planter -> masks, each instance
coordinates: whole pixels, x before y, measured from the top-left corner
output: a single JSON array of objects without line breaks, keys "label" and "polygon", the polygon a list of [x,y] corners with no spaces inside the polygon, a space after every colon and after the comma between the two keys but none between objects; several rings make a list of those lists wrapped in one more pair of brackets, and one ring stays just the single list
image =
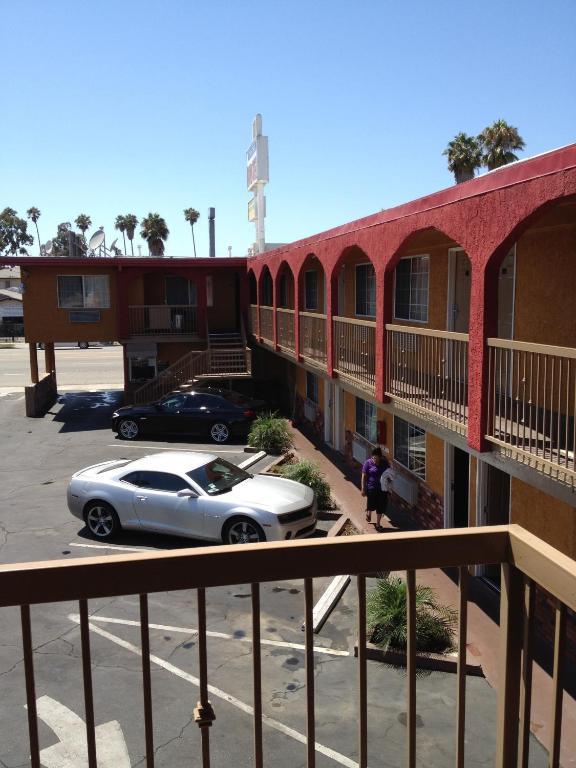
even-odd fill
[{"label": "planter", "polygon": [[[438,671],[453,673],[457,672],[457,655],[433,654],[428,654],[424,655],[416,654],[416,667],[423,670]],[[391,666],[406,667],[406,653],[402,651],[392,650],[390,649],[385,651],[372,643],[368,641],[366,644],[366,655],[367,659],[383,662]],[[484,673],[480,664],[467,661],[465,675],[484,677]],[[356,640],[354,647],[354,656],[358,657],[358,644]]]}]

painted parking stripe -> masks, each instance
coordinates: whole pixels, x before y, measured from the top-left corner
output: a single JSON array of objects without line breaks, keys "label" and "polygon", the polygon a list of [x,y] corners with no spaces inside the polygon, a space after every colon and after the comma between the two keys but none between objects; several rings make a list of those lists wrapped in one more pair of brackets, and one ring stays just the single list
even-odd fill
[{"label": "painted parking stripe", "polygon": [[[91,631],[112,642],[137,656],[142,657],[141,648],[95,625],[92,621],[95,617],[91,617],[89,627]],[[170,663],[150,653],[150,661],[160,667],[199,688],[199,679]],[[282,733],[305,745],[307,744],[307,737],[294,729],[278,721],[263,714],[262,723],[273,729]],[[255,713],[253,707],[216,687],[209,684],[207,689],[212,695],[225,701],[251,716]],[[358,768],[358,763],[338,752],[315,741],[316,751],[332,759],[347,768]],[[81,623],[78,616],[69,617],[77,624]]]},{"label": "painted parking stripe", "polygon": [[[123,625],[127,626],[140,627],[139,621],[94,615],[90,617],[91,621],[103,623]],[[198,634],[198,630],[194,628],[180,627],[168,625],[149,623],[150,628],[184,634],[188,636]],[[292,643],[284,641],[278,641],[265,639],[261,639],[261,644],[277,647],[282,647],[300,650],[305,650],[305,644]],[[229,639],[252,644],[252,639],[247,637],[238,638],[230,634],[206,630],[207,636],[224,639]],[[335,649],[319,646],[314,646],[313,650],[317,653],[335,656],[350,656],[349,651]],[[72,614],[68,617],[75,622],[78,618],[77,614]]]},{"label": "painted parking stripe", "polygon": [[102,550],[103,549],[138,552],[147,552],[164,551],[163,549],[155,548],[147,548],[117,545],[95,544],[73,542],[68,545],[69,547],[86,548]]},{"label": "painted parking stripe", "polygon": [[[124,442],[121,443],[111,444],[106,447],[112,447],[124,449],[153,450],[164,450],[195,453],[211,453],[211,451],[203,450],[180,448],[173,446],[168,447],[156,446],[129,445]],[[240,447],[236,450],[223,450],[214,446],[218,453],[238,454],[243,453],[243,448]]]}]

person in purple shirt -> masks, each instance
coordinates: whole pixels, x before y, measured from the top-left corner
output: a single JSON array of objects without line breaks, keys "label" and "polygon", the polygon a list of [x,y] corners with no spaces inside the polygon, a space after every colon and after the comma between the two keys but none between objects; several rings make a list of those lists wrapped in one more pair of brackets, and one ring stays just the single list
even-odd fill
[{"label": "person in purple shirt", "polygon": [[383,455],[380,447],[375,447],[372,451],[371,457],[365,461],[362,467],[361,484],[361,488],[362,496],[365,496],[367,500],[366,509],[366,519],[370,524],[372,511],[376,511],[376,530],[381,532],[381,519],[386,509],[387,495],[382,491],[380,481],[383,473],[389,466],[388,462]]}]

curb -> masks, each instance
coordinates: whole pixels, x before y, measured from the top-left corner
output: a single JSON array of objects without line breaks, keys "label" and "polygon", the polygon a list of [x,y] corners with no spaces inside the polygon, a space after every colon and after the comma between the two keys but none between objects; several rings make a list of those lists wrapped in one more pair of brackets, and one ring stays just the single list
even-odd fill
[{"label": "curb", "polygon": [[[457,660],[438,654],[432,654],[425,656],[416,654],[415,663],[417,668],[433,671],[439,671],[451,673],[457,673],[458,665]],[[385,651],[372,643],[366,642],[366,658],[399,667],[406,667],[406,654],[399,651],[389,650]],[[466,676],[485,677],[484,673],[480,664],[471,663],[467,662],[465,672]],[[358,657],[358,644],[356,640],[354,647],[354,657]]]},{"label": "curb", "polygon": [[267,455],[265,451],[259,451],[255,453],[238,465],[240,469],[246,469],[257,463],[261,460]]}]

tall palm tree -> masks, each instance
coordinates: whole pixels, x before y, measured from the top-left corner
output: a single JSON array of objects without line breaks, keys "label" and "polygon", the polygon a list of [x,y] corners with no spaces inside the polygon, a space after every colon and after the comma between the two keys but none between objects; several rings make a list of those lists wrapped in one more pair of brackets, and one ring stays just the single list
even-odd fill
[{"label": "tall palm tree", "polygon": [[449,144],[442,154],[448,157],[448,168],[454,175],[457,184],[472,179],[476,169],[480,167],[482,163],[482,149],[479,141],[476,137],[470,136],[463,132],[459,132]]},{"label": "tall palm tree", "polygon": [[38,242],[38,248],[40,254],[40,248],[41,244],[39,232],[38,225],[37,223],[41,215],[41,211],[36,207],[32,207],[27,210],[27,217],[32,220],[36,227]]},{"label": "tall palm tree", "polygon": [[75,220],[75,224],[82,233],[82,243],[85,254],[87,252],[87,248],[86,231],[91,227],[92,223],[90,216],[86,214],[79,214]]},{"label": "tall palm tree", "polygon": [[517,155],[513,152],[524,149],[525,143],[519,133],[517,128],[510,125],[505,120],[499,119],[482,131],[478,138],[481,144],[483,152],[483,163],[491,170],[498,168],[510,163],[518,160]]},{"label": "tall palm tree", "polygon": [[150,255],[153,256],[164,256],[164,241],[169,237],[169,232],[165,220],[157,213],[150,213],[141,221],[141,237],[147,241]]},{"label": "tall palm tree", "polygon": [[193,208],[189,208],[184,210],[185,220],[190,223],[192,233],[194,256],[196,259],[196,250],[194,232],[193,226],[198,220],[200,216],[199,212]]},{"label": "tall palm tree", "polygon": [[124,253],[126,253],[126,241],[125,237],[126,227],[126,217],[123,215],[117,215],[115,222],[115,229],[121,232],[123,237],[124,249]]},{"label": "tall palm tree", "polygon": [[124,221],[126,233],[131,244],[131,251],[133,257],[134,255],[133,240],[136,227],[138,223],[138,218],[133,214],[128,214],[124,216]]}]

